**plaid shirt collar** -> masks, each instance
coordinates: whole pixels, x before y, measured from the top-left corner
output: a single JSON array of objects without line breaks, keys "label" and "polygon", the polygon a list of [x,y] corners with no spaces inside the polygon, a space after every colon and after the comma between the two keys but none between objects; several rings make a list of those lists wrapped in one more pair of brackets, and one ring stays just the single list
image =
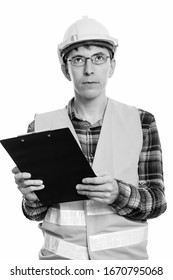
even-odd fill
[{"label": "plaid shirt collar", "polygon": [[[68,102],[68,106],[67,104],[66,108],[71,121],[75,120],[78,121],[86,122],[88,123],[87,121],[82,119],[75,110],[74,105],[74,97]],[[102,126],[103,120],[103,118],[102,118],[92,125],[89,126],[94,127]]]},{"label": "plaid shirt collar", "polygon": [[80,119],[78,115],[77,117],[77,115],[74,108],[74,96],[68,103],[68,105],[66,107],[68,114],[71,120],[75,119],[76,118]]}]

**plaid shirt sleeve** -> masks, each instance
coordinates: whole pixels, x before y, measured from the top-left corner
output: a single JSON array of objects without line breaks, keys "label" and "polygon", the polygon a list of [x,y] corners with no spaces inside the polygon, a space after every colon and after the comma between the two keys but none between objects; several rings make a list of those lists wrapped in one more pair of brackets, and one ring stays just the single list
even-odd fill
[{"label": "plaid shirt sleeve", "polygon": [[111,206],[116,210],[116,213],[129,219],[141,221],[146,221],[147,219],[154,218],[160,215],[165,212],[167,205],[165,200],[164,189],[163,173],[162,164],[162,153],[160,141],[155,119],[153,115],[143,110],[139,109],[139,111],[143,133],[143,145],[138,164],[139,184],[138,188],[123,181],[117,180],[119,187],[119,193],[118,197]]},{"label": "plaid shirt sleeve", "polygon": [[22,205],[22,209],[25,216],[27,218],[34,221],[39,221],[43,220],[47,211],[48,207],[43,205],[42,203],[38,201],[34,202],[28,200],[24,198],[23,197]]}]

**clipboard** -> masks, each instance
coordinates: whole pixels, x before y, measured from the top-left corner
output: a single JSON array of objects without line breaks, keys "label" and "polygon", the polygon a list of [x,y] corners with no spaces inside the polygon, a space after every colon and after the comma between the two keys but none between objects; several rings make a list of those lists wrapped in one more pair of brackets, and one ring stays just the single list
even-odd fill
[{"label": "clipboard", "polygon": [[61,129],[32,133],[12,138],[4,139],[0,141],[2,145],[18,167],[21,172],[27,172],[31,173],[31,179],[39,179],[44,181],[45,189],[36,191],[36,193],[40,201],[45,205],[51,205],[57,203],[89,199],[87,196],[77,194],[76,185],[82,182],[83,178],[96,176],[81,150],[78,144],[72,134],[69,128],[63,128]]}]

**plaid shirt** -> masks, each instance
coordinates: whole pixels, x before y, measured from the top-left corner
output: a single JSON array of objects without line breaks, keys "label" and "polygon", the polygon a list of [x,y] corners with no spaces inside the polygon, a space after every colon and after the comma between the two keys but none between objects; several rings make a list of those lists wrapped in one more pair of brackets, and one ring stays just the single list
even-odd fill
[{"label": "plaid shirt", "polygon": [[[165,212],[167,206],[165,201],[164,188],[162,164],[162,154],[159,136],[158,133],[154,116],[144,110],[138,109],[140,117],[143,136],[143,146],[139,158],[138,166],[139,184],[138,188],[120,180],[116,180],[119,186],[119,193],[118,198],[110,205],[115,209],[116,213],[129,219],[139,221],[146,221],[147,219],[154,218]],[[73,98],[67,106],[67,110],[80,142],[82,150],[90,165],[92,165],[98,140],[100,133],[103,120],[102,119],[92,125],[88,122],[80,119],[80,118],[75,111],[73,105]],[[43,205],[39,202],[31,202],[23,198],[22,208],[26,217],[32,220],[41,221],[44,217],[47,211],[48,207]],[[28,132],[34,131],[34,121],[28,126]]]}]

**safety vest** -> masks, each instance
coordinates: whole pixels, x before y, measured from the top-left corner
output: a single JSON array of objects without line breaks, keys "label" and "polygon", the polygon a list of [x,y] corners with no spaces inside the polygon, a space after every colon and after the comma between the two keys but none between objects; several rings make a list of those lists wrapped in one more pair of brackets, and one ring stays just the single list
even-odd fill
[{"label": "safety vest", "polygon": [[[148,257],[146,248],[147,244],[147,234],[148,228],[147,223],[138,222],[129,220],[117,214],[111,206],[90,200],[83,200],[79,201],[51,205],[48,210],[43,223],[39,225],[44,235],[44,244],[39,254],[39,259],[73,259],[75,260],[100,259],[104,260],[109,259],[119,260],[138,259],[147,259]],[[139,157],[142,146],[142,129],[138,110],[134,107],[120,103],[109,98],[106,109],[92,167],[95,172],[108,171],[115,179],[119,179],[138,187],[138,165]],[[35,132],[41,131],[69,127],[78,144],[80,145],[77,135],[70,120],[66,108],[59,110],[35,115]],[[61,186],[57,185],[57,196]]]}]

